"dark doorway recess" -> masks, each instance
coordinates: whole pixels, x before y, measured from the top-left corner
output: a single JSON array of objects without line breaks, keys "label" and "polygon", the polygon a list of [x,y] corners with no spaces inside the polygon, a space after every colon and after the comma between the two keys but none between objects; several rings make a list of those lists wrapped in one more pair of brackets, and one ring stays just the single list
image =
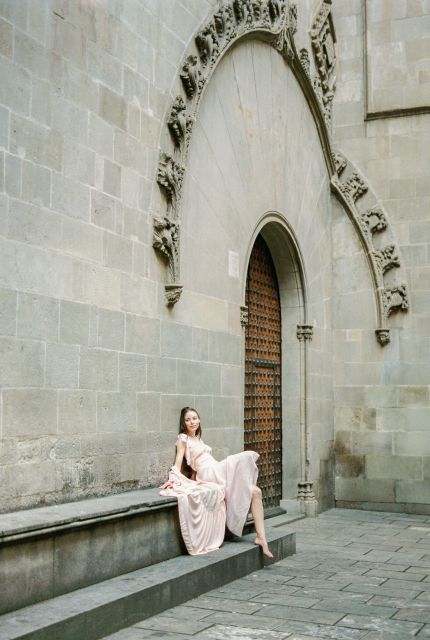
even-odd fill
[{"label": "dark doorway recess", "polygon": [[248,269],[245,302],[248,308],[248,322],[245,333],[245,394],[244,417],[244,441],[245,449],[251,449],[260,453],[259,468],[259,485],[262,490],[265,507],[278,507],[282,494],[282,428],[281,383],[281,313],[278,283],[273,261],[268,247],[262,236],[258,235],[251,253]]}]

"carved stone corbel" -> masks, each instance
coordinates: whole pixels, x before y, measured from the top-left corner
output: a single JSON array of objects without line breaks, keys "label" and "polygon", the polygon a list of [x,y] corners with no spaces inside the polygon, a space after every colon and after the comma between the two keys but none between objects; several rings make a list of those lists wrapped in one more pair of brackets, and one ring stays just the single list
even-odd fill
[{"label": "carved stone corbel", "polygon": [[382,275],[394,267],[400,267],[400,261],[395,245],[388,245],[380,250],[374,250],[373,253],[374,259]]},{"label": "carved stone corbel", "polygon": [[180,197],[180,191],[184,174],[184,167],[177,162],[168,154],[162,153],[160,157],[157,178],[158,184],[165,194],[169,207],[176,210]]},{"label": "carved stone corbel", "polygon": [[178,275],[178,253],[179,231],[179,223],[173,221],[167,217],[162,218],[154,218],[153,223],[153,247],[168,261],[170,277],[174,282]]},{"label": "carved stone corbel", "polygon": [[385,317],[389,317],[393,311],[398,310],[406,311],[409,308],[409,304],[406,286],[405,284],[400,284],[400,285],[385,289],[384,288],[383,295],[383,301],[384,307]]},{"label": "carved stone corbel", "polygon": [[192,127],[194,120],[191,116],[187,116],[186,111],[186,104],[181,96],[177,96],[173,104],[167,124],[176,148],[181,148],[185,142],[186,143],[191,133]]},{"label": "carved stone corbel", "polygon": [[296,331],[297,338],[300,342],[307,341],[311,341],[313,337],[314,329],[315,328],[311,325],[303,324],[305,325],[297,325],[297,333]]},{"label": "carved stone corbel", "polygon": [[247,326],[249,322],[249,313],[248,306],[244,305],[243,304],[240,308],[240,322],[242,326],[243,327]]},{"label": "carved stone corbel", "polygon": [[173,284],[165,284],[165,295],[167,302],[167,306],[172,306],[176,304],[180,298],[183,289],[183,285],[175,283]]},{"label": "carved stone corbel", "polygon": [[377,340],[381,346],[384,346],[391,342],[390,334],[390,330],[387,328],[380,328],[375,330],[375,335],[376,333]]},{"label": "carved stone corbel", "polygon": [[385,214],[379,206],[375,206],[366,210],[359,218],[360,224],[365,234],[370,238],[374,233],[384,231],[387,227],[387,220]]},{"label": "carved stone corbel", "polygon": [[357,172],[353,172],[345,181],[339,183],[339,188],[342,193],[347,200],[354,206],[357,200],[364,195],[368,191],[368,187],[362,178]]}]

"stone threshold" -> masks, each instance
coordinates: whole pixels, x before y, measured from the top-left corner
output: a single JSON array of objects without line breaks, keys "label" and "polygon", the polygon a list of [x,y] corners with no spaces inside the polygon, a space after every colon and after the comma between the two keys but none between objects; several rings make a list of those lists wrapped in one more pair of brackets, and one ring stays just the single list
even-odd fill
[{"label": "stone threshold", "polygon": [[[235,542],[227,542],[217,551],[201,556],[179,556],[36,604],[25,607],[17,611],[0,616],[0,640],[96,640],[163,611],[264,567],[265,559],[259,547],[252,544],[253,535],[248,535]],[[295,534],[268,528],[268,540],[276,561],[295,553]]]},{"label": "stone threshold", "polygon": [[86,499],[73,502],[36,508],[9,513],[0,514],[0,544],[31,538],[36,536],[49,535],[57,531],[61,531],[90,525],[95,522],[99,523],[105,521],[120,519],[148,511],[154,511],[176,507],[177,502],[176,498],[160,496],[158,487],[131,491],[113,495]]}]

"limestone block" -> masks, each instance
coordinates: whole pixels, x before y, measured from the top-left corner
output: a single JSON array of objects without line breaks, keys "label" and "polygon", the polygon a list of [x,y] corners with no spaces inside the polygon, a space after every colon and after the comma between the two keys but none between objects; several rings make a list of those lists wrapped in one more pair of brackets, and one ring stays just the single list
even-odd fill
[{"label": "limestone block", "polygon": [[27,25],[27,9],[28,11],[27,3],[17,3],[12,0],[3,0],[1,8],[1,15],[8,21],[22,29],[26,29]]},{"label": "limestone block", "polygon": [[31,117],[35,120],[42,123],[47,126],[51,126],[52,116],[52,102],[53,98],[51,85],[47,82],[34,77],[33,76],[32,81]]},{"label": "limestone block", "polygon": [[75,460],[81,458],[81,442],[79,436],[75,437],[73,436],[69,437],[65,436],[67,437],[62,437],[57,440],[54,448],[55,458],[60,460],[63,459],[70,459]]},{"label": "limestone block", "polygon": [[164,321],[161,324],[161,355],[169,357],[183,358],[185,359],[190,358],[192,351],[192,328],[182,324]]},{"label": "limestone block", "polygon": [[396,483],[396,502],[410,503],[427,504],[430,502],[430,480],[425,480],[420,482],[416,481],[399,479]]},{"label": "limestone block", "polygon": [[106,309],[98,309],[97,345],[103,348],[124,351],[125,323],[125,317],[123,313],[115,311],[111,311]]},{"label": "limestone block", "polygon": [[[179,421],[181,409],[187,406],[194,406],[194,397],[192,396],[175,394],[161,394],[161,431],[179,432]],[[173,447],[175,443],[175,436],[171,443]],[[199,415],[201,408],[199,404]]]},{"label": "limestone block", "polygon": [[4,289],[0,289],[0,335],[16,335],[17,328],[16,327],[17,294],[15,291]]},{"label": "limestone block", "polygon": [[221,366],[221,394],[227,396],[241,396],[244,388],[244,375],[242,366],[227,365]]},{"label": "limestone block", "polygon": [[62,170],[63,138],[57,131],[39,125],[32,121],[17,115],[12,115],[11,120],[10,143],[10,151],[33,162],[58,171]]},{"label": "limestone block", "polygon": [[108,229],[115,230],[116,211],[116,201],[111,197],[97,191],[93,190],[91,192],[91,222],[96,225]]},{"label": "limestone block", "polygon": [[378,385],[376,386],[369,386],[365,388],[365,404],[370,407],[397,407],[397,389],[398,388],[384,385]]},{"label": "limestone block", "polygon": [[2,79],[0,86],[0,103],[10,108],[11,110],[24,115],[29,115],[30,111],[31,83],[31,78],[28,72],[12,63],[6,58],[2,57],[0,60],[0,75]]},{"label": "limestone block", "polygon": [[157,356],[160,352],[160,321],[156,319],[137,316],[138,315],[126,314],[126,351]]},{"label": "limestone block", "polygon": [[1,55],[12,58],[13,46],[13,26],[4,20],[2,18],[0,21],[0,51]]},{"label": "limestone block", "polygon": [[86,144],[88,139],[88,112],[75,104],[56,95],[52,105],[52,126],[58,131],[70,138],[77,141],[82,144]]},{"label": "limestone block", "polygon": [[77,390],[77,391],[66,391],[59,390],[59,408],[58,429],[59,433],[75,434],[95,432],[96,428],[96,393],[92,391]]},{"label": "limestone block", "polygon": [[374,432],[371,431],[367,432],[354,432],[352,435],[352,454],[392,454],[393,439],[393,435],[390,433]]},{"label": "limestone block", "polygon": [[97,432],[115,432],[136,431],[136,401],[135,394],[123,392],[119,393],[113,393],[99,392],[97,395]]},{"label": "limestone block", "polygon": [[3,391],[3,433],[7,436],[29,436],[55,434],[57,431],[57,392],[52,390],[32,389],[10,389]]},{"label": "limestone block", "polygon": [[39,387],[43,385],[44,349],[42,343],[22,340],[17,340],[10,338],[0,338],[0,351],[2,366],[0,370],[0,385],[5,387],[12,386],[24,387],[29,386]]},{"label": "limestone block", "polygon": [[133,252],[133,265],[132,269],[133,273],[139,276],[143,276],[145,278],[149,278],[149,262],[152,257],[148,246],[140,242],[135,241],[135,238],[132,244]]},{"label": "limestone block", "polygon": [[387,408],[383,410],[382,428],[386,431],[425,431],[429,429],[430,419],[430,407],[400,407],[398,408]]},{"label": "limestone block", "polygon": [[132,239],[145,243],[149,243],[149,231],[150,227],[147,214],[139,210],[126,207],[124,207],[124,226],[123,235]]},{"label": "limestone block", "polygon": [[[121,272],[121,282],[120,305],[123,310],[136,314],[155,315],[157,308],[157,297],[158,291],[157,282],[153,280],[135,275],[130,276]],[[159,347],[157,342],[157,347],[154,346],[158,351]]]},{"label": "limestone block", "polygon": [[88,141],[89,147],[93,149],[99,154],[108,158],[112,158],[113,156],[114,139],[113,128],[109,123],[102,119],[96,114],[91,112],[89,116],[89,128]]},{"label": "limestone block", "polygon": [[51,187],[51,171],[47,169],[29,162],[24,161],[22,164],[22,199],[40,205],[48,207],[50,206]]},{"label": "limestone block", "polygon": [[54,342],[58,342],[59,318],[59,301],[55,299],[37,295],[21,293],[18,297],[17,316],[17,333],[19,337],[27,337],[36,339],[49,340]]},{"label": "limestone block", "polygon": [[213,401],[213,410],[214,418],[219,426],[236,429],[240,426],[241,404],[241,397],[230,397],[214,396]]},{"label": "limestone block", "polygon": [[144,392],[146,393],[137,393],[137,428],[138,432],[145,433],[151,431],[159,431],[161,422],[161,393]]},{"label": "limestone block", "polygon": [[182,362],[172,358],[148,356],[147,363],[147,387],[149,391],[160,391],[160,392],[173,394],[177,392],[177,367],[179,362]]},{"label": "limestone block", "polygon": [[21,197],[22,179],[22,160],[16,156],[12,155],[6,153],[4,158],[5,168],[5,175],[4,180],[6,193],[10,196],[19,198]]},{"label": "limestone block", "polygon": [[119,353],[119,387],[121,391],[131,392],[132,391],[141,392],[146,389],[147,381],[147,372],[146,357],[141,355],[135,354]]},{"label": "limestone block", "polygon": [[98,44],[88,41],[87,48],[87,66],[89,74],[93,79],[98,80],[120,94],[122,89],[122,67],[121,62],[101,48]]},{"label": "limestone block", "polygon": [[117,197],[121,197],[121,165],[116,164],[105,158],[104,161],[103,184],[103,191],[109,194]]},{"label": "limestone block", "polygon": [[209,334],[207,330],[194,327],[192,329],[192,358],[196,360],[203,361],[207,361],[209,356]]},{"label": "limestone block", "polygon": [[53,50],[65,58],[70,60],[79,68],[85,68],[86,64],[86,40],[82,31],[66,20],[60,18],[55,15],[53,20],[52,39]]},{"label": "limestone block", "polygon": [[60,341],[72,344],[77,344],[88,345],[89,327],[89,309],[88,305],[62,300],[60,303]]},{"label": "limestone block", "polygon": [[430,456],[430,439],[426,431],[410,431],[406,433],[399,432],[397,433],[393,433],[393,452],[395,455],[408,456]]},{"label": "limestone block", "polygon": [[64,141],[63,162],[64,168],[64,175],[69,178],[90,186],[94,186],[95,182],[95,153],[87,148],[87,147],[66,138]]},{"label": "limestone block", "polygon": [[46,357],[45,386],[56,388],[74,388],[78,387],[79,370],[79,346],[55,344],[48,343],[46,346]]},{"label": "limestone block", "polygon": [[122,173],[121,180],[121,189],[123,196],[123,202],[125,206],[132,208],[138,208],[140,205],[140,198],[142,187],[142,179],[138,172],[133,169],[124,166]]},{"label": "limestone block", "polygon": [[114,126],[124,130],[127,130],[127,110],[126,101],[118,94],[111,91],[107,88],[101,85],[99,89],[99,108],[98,113],[102,118]]},{"label": "limestone block", "polygon": [[209,334],[209,360],[215,362],[220,362],[226,364],[234,364],[238,365],[242,363],[243,340],[242,336],[236,336],[224,333],[210,331]]},{"label": "limestone block", "polygon": [[52,207],[65,214],[81,220],[88,221],[90,212],[90,192],[87,186],[67,178],[55,172],[52,177]]},{"label": "limestone block", "polygon": [[123,271],[130,272],[132,268],[132,245],[131,241],[118,235],[105,232],[103,246],[103,260],[105,265]]},{"label": "limestone block", "polygon": [[116,390],[118,385],[117,376],[118,378],[118,355],[117,353],[100,349],[92,349],[82,347],[80,354],[80,387],[84,389],[111,390]]},{"label": "limestone block", "polygon": [[220,394],[220,372],[221,366],[214,364],[203,363],[178,360],[178,393],[203,395],[216,394]]},{"label": "limestone block", "polygon": [[97,112],[99,101],[99,84],[90,77],[86,70],[84,71],[72,64],[67,64],[62,58],[63,68],[61,77],[64,82],[64,94],[66,98],[91,111]]},{"label": "limestone block", "polygon": [[120,130],[116,130],[114,140],[114,158],[117,163],[124,167],[128,167],[135,170],[141,175],[145,176],[147,173],[147,153],[145,148],[139,140]]},{"label": "limestone block", "polygon": [[137,106],[140,110],[148,108],[148,100],[149,82],[147,78],[126,66],[124,66],[123,78],[124,84],[124,96],[127,100],[129,102]]},{"label": "limestone block", "polygon": [[74,277],[75,293],[75,297],[81,299],[82,301],[102,307],[113,308],[118,308],[120,304],[120,274],[116,271],[96,264],[78,263]]},{"label": "limestone block", "polygon": [[9,146],[9,111],[3,107],[0,107],[0,146],[7,149]]},{"label": "limestone block", "polygon": [[[375,478],[400,479],[411,480],[421,480],[423,476],[422,465],[422,458],[417,456],[395,456],[397,455],[382,456],[367,454],[365,458],[366,477],[370,479]],[[417,502],[412,499],[411,502]]]},{"label": "limestone block", "polygon": [[62,246],[64,251],[78,257],[101,262],[103,254],[103,232],[102,230],[87,223],[71,219],[64,219],[62,227]]},{"label": "limestone block", "polygon": [[128,454],[121,456],[120,462],[121,466],[120,474],[121,482],[144,480],[148,474],[148,467],[149,465],[148,456],[145,456],[140,453],[128,453]]},{"label": "limestone block", "polygon": [[398,402],[399,406],[417,407],[422,406],[429,406],[430,402],[430,393],[428,385],[421,385],[419,386],[402,386],[398,387]]},{"label": "limestone block", "polygon": [[342,478],[335,478],[335,499],[338,501],[344,501],[395,502],[395,481],[387,479]]}]

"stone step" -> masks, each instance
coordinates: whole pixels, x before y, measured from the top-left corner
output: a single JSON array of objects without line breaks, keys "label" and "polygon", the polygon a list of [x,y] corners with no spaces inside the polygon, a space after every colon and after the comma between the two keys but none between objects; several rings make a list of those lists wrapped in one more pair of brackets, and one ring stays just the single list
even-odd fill
[{"label": "stone step", "polygon": [[[226,542],[220,550],[201,556],[182,555],[39,603],[22,608],[17,611],[0,616],[0,640],[96,640],[211,590],[263,567],[265,560],[259,548],[251,543],[255,535],[250,534],[233,542]],[[267,537],[276,561],[295,553],[295,535],[275,528],[267,528]]]}]

